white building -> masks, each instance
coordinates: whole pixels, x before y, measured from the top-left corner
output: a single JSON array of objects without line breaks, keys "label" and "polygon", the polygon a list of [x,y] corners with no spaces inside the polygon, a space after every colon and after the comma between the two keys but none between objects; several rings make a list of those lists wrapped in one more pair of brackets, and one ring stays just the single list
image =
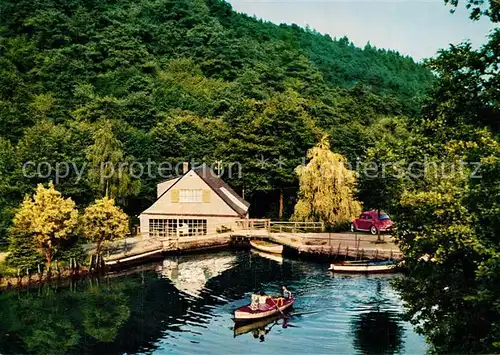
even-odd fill
[{"label": "white building", "polygon": [[182,176],[163,181],[157,185],[157,200],[147,209],[139,215],[141,235],[148,237],[178,237],[208,235],[229,230],[235,227],[237,221],[248,217],[249,203],[242,198],[207,166],[203,165],[185,172]]}]

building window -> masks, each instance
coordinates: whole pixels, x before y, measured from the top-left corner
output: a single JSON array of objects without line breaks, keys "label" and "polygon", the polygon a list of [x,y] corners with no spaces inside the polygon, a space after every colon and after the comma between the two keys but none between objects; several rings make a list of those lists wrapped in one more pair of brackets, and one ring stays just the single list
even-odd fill
[{"label": "building window", "polygon": [[178,228],[179,236],[198,236],[207,234],[207,219],[179,219],[179,226]]},{"label": "building window", "polygon": [[170,236],[177,236],[177,232],[178,220],[176,219],[168,219],[167,222],[167,235]]},{"label": "building window", "polygon": [[179,195],[179,199],[181,203],[201,203],[202,201],[203,194],[201,189],[181,189]]},{"label": "building window", "polygon": [[150,219],[149,222],[149,232],[150,236],[157,237],[164,237],[165,235],[165,221],[167,220],[161,219]]},{"label": "building window", "polygon": [[149,232],[151,237],[162,237],[167,236],[171,237],[196,236],[207,235],[207,219],[149,219]]}]

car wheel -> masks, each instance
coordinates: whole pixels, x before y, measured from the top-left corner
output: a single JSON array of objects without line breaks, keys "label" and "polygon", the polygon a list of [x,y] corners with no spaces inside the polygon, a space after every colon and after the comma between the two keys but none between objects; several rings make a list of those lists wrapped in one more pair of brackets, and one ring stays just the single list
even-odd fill
[{"label": "car wheel", "polygon": [[354,224],[352,222],[350,226],[350,231],[352,232],[356,232],[356,229]]},{"label": "car wheel", "polygon": [[370,229],[370,233],[373,235],[377,235],[378,231],[376,227],[374,226],[373,225]]}]

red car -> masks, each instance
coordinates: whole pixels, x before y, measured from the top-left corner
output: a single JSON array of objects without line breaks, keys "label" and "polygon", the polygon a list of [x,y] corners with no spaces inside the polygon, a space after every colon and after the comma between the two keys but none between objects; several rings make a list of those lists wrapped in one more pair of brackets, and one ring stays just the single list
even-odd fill
[{"label": "red car", "polygon": [[360,231],[369,231],[372,235],[376,235],[379,231],[384,232],[391,230],[394,224],[390,217],[386,213],[382,212],[378,213],[378,211],[373,210],[363,212],[360,216],[352,221],[351,226],[351,232]]}]

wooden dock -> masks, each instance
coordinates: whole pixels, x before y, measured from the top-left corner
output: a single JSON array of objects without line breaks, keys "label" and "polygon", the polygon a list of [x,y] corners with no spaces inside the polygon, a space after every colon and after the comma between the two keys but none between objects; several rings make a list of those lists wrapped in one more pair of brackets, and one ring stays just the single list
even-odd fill
[{"label": "wooden dock", "polygon": [[249,240],[254,239],[267,240],[285,246],[285,254],[311,257],[317,260],[374,259],[401,259],[401,252],[390,236],[385,235],[382,242],[377,241],[377,236],[359,233],[325,233],[323,224],[315,222],[273,222],[269,220],[242,220],[238,226],[229,232],[203,236],[168,238],[148,237],[137,235],[115,243],[108,248],[106,262],[109,266],[131,262],[139,262],[144,259],[177,253],[185,253],[227,248],[231,246],[249,246]]},{"label": "wooden dock", "polygon": [[273,241],[289,247],[294,250],[299,254],[304,254],[326,258],[331,261],[353,259],[357,260],[376,259],[391,259],[400,260],[402,257],[402,253],[394,242],[391,236],[386,235],[382,237],[382,241],[378,241],[377,237],[369,234],[351,233],[320,233],[316,234],[296,235],[293,236],[281,234],[277,235],[271,235],[269,239]]}]

